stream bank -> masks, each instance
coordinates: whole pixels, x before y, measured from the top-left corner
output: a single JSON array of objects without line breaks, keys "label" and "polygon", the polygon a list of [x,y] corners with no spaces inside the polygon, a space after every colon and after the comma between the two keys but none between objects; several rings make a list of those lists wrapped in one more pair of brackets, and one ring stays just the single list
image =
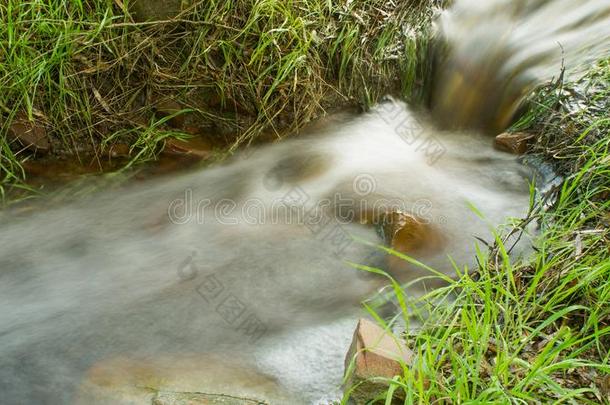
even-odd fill
[{"label": "stream bank", "polygon": [[[140,9],[143,2],[134,2],[135,13],[126,9],[127,2],[98,0],[64,5],[31,3],[9,0],[8,4],[0,5],[0,38],[14,38],[7,47],[0,47],[1,73],[5,78],[0,85],[0,173],[3,188],[20,182],[27,176],[23,164],[42,156],[72,156],[86,165],[91,162],[100,169],[117,154],[130,165],[154,159],[172,140],[193,137],[209,143],[212,150],[233,152],[237,146],[265,140],[274,140],[337,107],[355,106],[365,110],[391,91],[406,97],[421,97],[429,69],[427,62],[429,29],[434,7],[426,2],[388,2],[379,0],[338,2],[313,1],[300,4],[275,1],[174,2],[175,9],[168,7],[159,12],[160,3],[147,3],[147,10]],[[182,11],[175,18],[154,22],[154,18],[167,17],[178,10],[178,2]]]}]

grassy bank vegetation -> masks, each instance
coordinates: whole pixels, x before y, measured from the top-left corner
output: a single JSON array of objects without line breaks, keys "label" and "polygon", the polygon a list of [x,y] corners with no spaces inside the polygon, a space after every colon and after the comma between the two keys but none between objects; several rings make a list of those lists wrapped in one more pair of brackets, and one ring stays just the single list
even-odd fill
[{"label": "grassy bank vegetation", "polygon": [[539,136],[529,152],[554,164],[564,180],[544,198],[532,199],[531,215],[510,232],[518,232],[528,223],[537,223],[540,232],[534,239],[535,252],[531,258],[515,262],[509,258],[511,243],[507,243],[506,232],[498,232],[489,251],[484,246],[479,258],[480,267],[473,272],[460,271],[457,280],[447,288],[435,291],[415,304],[403,304],[403,311],[408,322],[413,315],[423,322],[422,330],[407,335],[407,342],[418,354],[417,362],[392,384],[405,389],[408,403],[610,403],[610,253],[609,249],[610,203],[610,119],[608,115],[610,99],[610,61],[606,60],[594,67],[584,79],[573,83],[556,82],[540,89],[531,97],[529,110],[514,128],[534,132]]},{"label": "grassy bank vegetation", "polygon": [[[153,158],[162,148],[165,140],[182,132],[205,136],[231,148],[251,141],[264,132],[279,136],[284,130],[294,130],[329,108],[354,104],[365,107],[376,101],[381,94],[396,90],[411,96],[425,76],[426,31],[431,17],[430,2],[421,0],[394,2],[378,0],[335,1],[311,0],[240,0],[196,1],[175,18],[154,23],[136,20],[127,1],[9,0],[0,5],[0,192],[8,184],[24,180],[22,162],[36,156],[8,134],[16,121],[26,121],[45,131],[52,154],[106,157],[112,145],[129,146],[132,163]],[[167,110],[174,116],[188,115],[188,123],[172,129]]]}]

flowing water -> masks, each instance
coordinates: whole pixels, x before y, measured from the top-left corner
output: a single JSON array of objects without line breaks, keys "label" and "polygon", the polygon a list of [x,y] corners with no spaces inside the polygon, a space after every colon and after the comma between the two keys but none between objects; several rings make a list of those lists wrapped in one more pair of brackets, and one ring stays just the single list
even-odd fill
[{"label": "flowing water", "polygon": [[[474,131],[445,131],[437,129],[438,120],[411,112],[404,104],[388,100],[366,114],[337,114],[309,128],[304,136],[256,150],[217,167],[98,194],[81,201],[19,219],[0,217],[0,404],[93,404],[150,403],[156,392],[202,392],[252,397],[283,404],[315,403],[339,397],[344,358],[357,318],[363,314],[359,303],[387,284],[385,278],[355,270],[347,261],[379,266],[404,283],[429,273],[389,259],[372,245],[383,243],[376,228],[363,223],[371,211],[398,209],[422,220],[423,246],[416,246],[408,253],[440,271],[451,274],[448,255],[460,265],[473,265],[475,236],[490,239],[489,229],[510,217],[524,215],[528,204],[527,170],[515,157],[492,150],[490,139]],[[453,52],[445,64],[436,91],[457,110],[447,121],[462,127],[503,120],[505,93],[496,96],[493,113],[481,114],[485,99],[479,93],[463,106],[456,102],[461,92],[489,89],[488,78],[505,84],[515,96],[520,71],[540,80],[559,66],[554,58],[537,58],[540,42],[526,43],[527,32],[549,40],[554,31],[535,22],[557,14],[547,1],[502,16],[513,23],[488,25],[490,9],[469,1],[460,2],[441,20],[455,27],[480,22],[488,29],[447,31]],[[608,16],[608,2],[595,2],[601,17],[584,18],[591,8],[577,1],[558,1],[575,12],[573,21],[561,21],[558,30],[572,38],[571,48],[590,47],[589,28]],[[473,56],[474,67],[455,63],[476,43],[490,44],[498,37],[507,38],[490,52],[483,47]],[[480,87],[444,85],[454,75],[474,74],[473,68],[482,70]],[[414,296],[440,283],[431,280],[414,285],[408,292]],[[484,60],[507,69],[490,74]],[[513,3],[497,1],[492,7],[513,10]],[[485,215],[483,220],[472,211],[473,205]],[[521,61],[531,61],[532,69],[524,69]],[[516,50],[521,57],[503,58]]]}]

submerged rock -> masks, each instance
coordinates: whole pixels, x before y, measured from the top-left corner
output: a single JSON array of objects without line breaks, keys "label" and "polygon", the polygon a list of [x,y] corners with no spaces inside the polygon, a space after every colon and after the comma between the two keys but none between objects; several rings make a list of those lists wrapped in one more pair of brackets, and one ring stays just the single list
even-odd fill
[{"label": "submerged rock", "polygon": [[153,400],[151,405],[263,405],[268,403],[256,400],[220,394],[192,393],[159,392]]},{"label": "submerged rock", "polygon": [[[386,391],[389,386],[388,380],[403,373],[403,366],[409,366],[412,362],[414,355],[412,351],[406,347],[401,340],[369,320],[361,319],[356,328],[351,346],[345,359],[346,379],[346,389],[352,390],[350,397],[357,404],[364,404]],[[394,395],[401,395],[398,389]]]},{"label": "submerged rock", "polygon": [[201,404],[250,405],[272,403],[284,403],[289,396],[283,392],[276,380],[248,366],[230,359],[217,356],[197,354],[157,356],[153,359],[143,359],[132,357],[116,357],[96,363],[88,372],[80,387],[74,403],[78,405],[107,404],[119,405],[124,404],[160,405]]},{"label": "submerged rock", "polygon": [[296,185],[300,183],[320,177],[329,169],[332,163],[332,157],[321,153],[306,151],[296,151],[290,153],[277,162],[265,175],[263,181],[266,189],[271,190],[276,190],[280,188],[285,184]]},{"label": "submerged rock", "polygon": [[213,149],[210,143],[201,137],[194,137],[189,139],[183,140],[171,138],[166,141],[163,153],[171,155],[191,155],[203,159],[210,157]]},{"label": "submerged rock", "polygon": [[[440,230],[434,225],[430,219],[421,218],[417,216],[398,209],[380,210],[367,209],[369,210],[358,211],[355,216],[355,220],[363,225],[374,226],[382,239],[386,242],[387,246],[400,253],[415,256],[424,256],[440,252],[445,246],[446,241]],[[348,219],[347,215],[338,211],[338,215],[344,220]]]},{"label": "submerged rock", "polygon": [[520,155],[526,153],[529,143],[535,135],[523,132],[518,132],[512,133],[506,132],[496,136],[494,145],[496,149],[507,152]]},{"label": "submerged rock", "polygon": [[382,218],[380,231],[383,237],[391,248],[398,252],[414,256],[423,256],[441,251],[446,241],[440,231],[433,226],[429,221],[401,211],[396,210],[385,214]]}]

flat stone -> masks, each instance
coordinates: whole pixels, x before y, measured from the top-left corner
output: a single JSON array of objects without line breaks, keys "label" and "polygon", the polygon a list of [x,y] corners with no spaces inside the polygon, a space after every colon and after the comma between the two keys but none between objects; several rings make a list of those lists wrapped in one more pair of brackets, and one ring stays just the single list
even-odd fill
[{"label": "flat stone", "polygon": [[200,137],[195,137],[185,140],[180,140],[175,138],[167,139],[163,153],[173,155],[191,155],[203,159],[208,158],[212,153],[213,148],[210,143]]},{"label": "flat stone", "polygon": [[159,392],[152,401],[152,405],[263,405],[269,403],[251,399],[219,394],[195,393]]},{"label": "flat stone", "polygon": [[494,144],[495,148],[502,151],[518,155],[523,154],[527,151],[530,141],[534,138],[533,134],[522,132],[518,132],[512,133],[506,132],[496,136]]},{"label": "flat stone", "polygon": [[275,379],[246,364],[224,357],[196,353],[191,354],[160,354],[151,359],[123,356],[106,359],[94,364],[88,371],[81,382],[73,403],[75,405],[112,404],[149,405],[211,404],[242,405],[288,403],[289,395],[283,390]]},{"label": "flat stone", "polygon": [[22,146],[34,151],[43,152],[49,151],[50,145],[45,127],[33,121],[30,121],[26,118],[22,117],[16,119],[11,125],[8,132],[11,137],[19,142]]},{"label": "flat stone", "polygon": [[[364,404],[371,400],[381,393],[387,390],[388,384],[383,381],[374,381],[370,379],[379,378],[391,379],[396,376],[403,374],[403,365],[411,366],[414,356],[413,352],[407,348],[400,338],[396,338],[376,324],[366,319],[360,319],[355,331],[352,343],[345,360],[345,371],[347,379],[346,388],[351,390],[351,399],[357,404]],[[395,395],[401,395],[398,389]]]}]

